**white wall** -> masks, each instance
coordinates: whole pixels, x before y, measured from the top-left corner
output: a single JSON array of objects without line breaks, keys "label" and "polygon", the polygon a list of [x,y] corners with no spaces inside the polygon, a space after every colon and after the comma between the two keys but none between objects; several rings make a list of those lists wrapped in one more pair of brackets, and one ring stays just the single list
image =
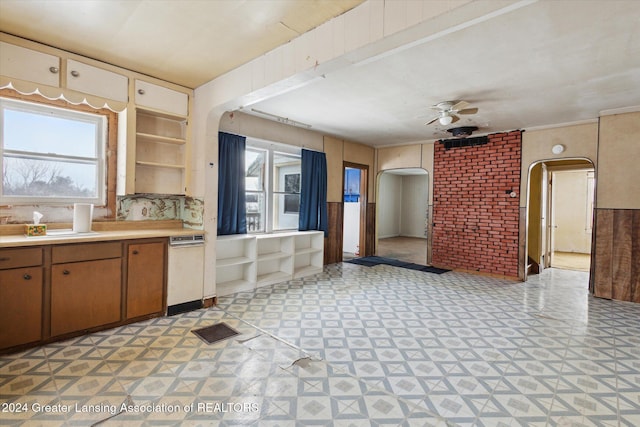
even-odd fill
[{"label": "white wall", "polygon": [[387,173],[383,173],[380,177],[378,199],[378,238],[396,237],[400,235],[401,203],[402,199],[402,180],[401,176]]},{"label": "white wall", "polygon": [[[591,253],[591,225],[587,222],[591,218],[592,206],[592,199],[588,190],[589,183],[588,179],[590,172],[583,170],[577,171],[559,171],[553,173],[553,211],[554,239],[553,250],[564,252]],[[590,176],[593,177],[593,171]]]},{"label": "white wall", "polygon": [[349,202],[344,203],[343,234],[343,252],[354,253],[359,252],[360,210],[360,202]]},{"label": "white wall", "polygon": [[400,223],[400,236],[411,237],[425,238],[426,220],[428,205],[428,179],[426,174],[424,175],[410,175],[402,176],[402,197]]},{"label": "white wall", "polygon": [[398,175],[390,173],[383,173],[380,177],[378,199],[378,239],[401,236],[408,237],[426,238],[426,221],[428,206],[428,175]]}]

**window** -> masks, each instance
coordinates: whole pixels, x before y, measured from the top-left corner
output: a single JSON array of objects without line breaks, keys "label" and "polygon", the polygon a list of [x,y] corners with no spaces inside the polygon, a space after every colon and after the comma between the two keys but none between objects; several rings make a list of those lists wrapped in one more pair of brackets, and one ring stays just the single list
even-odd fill
[{"label": "window", "polygon": [[299,213],[301,173],[301,162],[299,149],[293,148],[247,139],[247,147],[245,151],[245,179],[247,227],[247,232],[268,232],[282,230],[297,229]]},{"label": "window", "polygon": [[252,232],[258,232],[265,231],[266,222],[265,207],[266,194],[265,175],[267,160],[267,151],[247,148],[245,151],[245,182],[247,227],[247,231]]},{"label": "window", "polygon": [[105,150],[108,122],[105,115],[14,99],[0,98],[0,147],[3,176],[2,185],[0,189],[0,200],[4,203],[62,203],[85,202],[103,205],[106,201],[105,186],[106,178]]}]

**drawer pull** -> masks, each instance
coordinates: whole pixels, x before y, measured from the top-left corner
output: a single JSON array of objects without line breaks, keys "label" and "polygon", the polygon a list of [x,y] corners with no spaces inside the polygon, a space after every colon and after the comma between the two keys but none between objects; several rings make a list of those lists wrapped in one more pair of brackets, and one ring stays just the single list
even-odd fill
[{"label": "drawer pull", "polygon": [[59,71],[58,67],[53,66],[49,68],[49,71],[54,74],[57,74]]},{"label": "drawer pull", "polygon": [[132,254],[135,255],[139,254],[139,251],[138,250],[134,250],[133,249]]},{"label": "drawer pull", "polygon": [[145,90],[143,89],[138,89],[138,93],[141,95],[144,95],[145,94]]},{"label": "drawer pull", "polygon": [[62,271],[63,275],[69,275],[70,273],[70,271],[65,269],[65,270]]},{"label": "drawer pull", "polygon": [[9,261],[10,259],[10,257],[2,257],[1,256],[0,261]]},{"label": "drawer pull", "polygon": [[78,71],[74,70],[73,70],[69,73],[74,77],[79,77],[80,73]]},{"label": "drawer pull", "polygon": [[32,276],[28,274],[24,274],[23,278],[26,280],[30,280],[32,277]]}]

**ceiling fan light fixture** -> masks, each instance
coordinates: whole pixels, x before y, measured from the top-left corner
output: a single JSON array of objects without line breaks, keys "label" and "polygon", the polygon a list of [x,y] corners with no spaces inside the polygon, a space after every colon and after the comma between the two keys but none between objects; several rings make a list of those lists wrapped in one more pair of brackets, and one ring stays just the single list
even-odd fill
[{"label": "ceiling fan light fixture", "polygon": [[451,124],[453,120],[453,117],[447,114],[439,118],[439,121],[441,125],[445,126]]}]

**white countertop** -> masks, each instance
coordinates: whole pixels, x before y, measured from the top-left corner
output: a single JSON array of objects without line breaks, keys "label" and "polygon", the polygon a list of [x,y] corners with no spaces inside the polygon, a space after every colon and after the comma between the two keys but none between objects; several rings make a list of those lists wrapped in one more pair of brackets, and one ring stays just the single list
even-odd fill
[{"label": "white countertop", "polygon": [[0,248],[11,247],[17,247],[60,244],[73,243],[80,243],[106,241],[163,237],[186,235],[204,234],[204,230],[199,230],[183,228],[161,228],[157,229],[122,230],[110,231],[94,231],[87,233],[81,233],[56,235],[62,230],[52,230],[50,235],[44,236],[28,237],[24,235],[4,235],[0,236]]}]

